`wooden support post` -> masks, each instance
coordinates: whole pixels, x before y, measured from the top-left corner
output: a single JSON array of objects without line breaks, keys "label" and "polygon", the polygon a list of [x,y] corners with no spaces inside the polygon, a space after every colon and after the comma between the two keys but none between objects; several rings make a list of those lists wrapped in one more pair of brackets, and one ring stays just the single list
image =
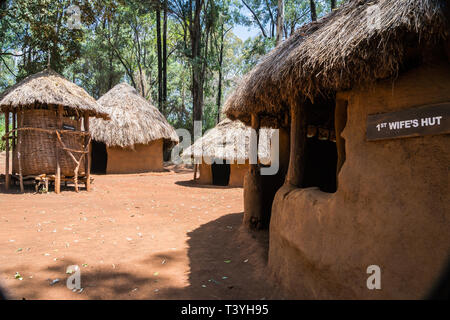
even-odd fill
[{"label": "wooden support post", "polygon": [[8,109],[5,113],[5,122],[6,150],[6,154],[5,173],[5,189],[9,191],[10,181],[10,160],[9,135],[8,136],[9,130],[9,117],[10,113]]},{"label": "wooden support post", "polygon": [[250,154],[250,160],[252,156],[252,155],[256,155],[256,163],[250,163],[249,171],[254,174],[259,174],[258,154],[259,136],[260,121],[258,116],[252,113],[251,118],[251,128],[255,131],[251,133],[253,134],[256,133],[256,140],[255,142],[255,138],[251,138],[249,150]]},{"label": "wooden support post", "polygon": [[[88,145],[87,151],[89,152],[85,155],[85,175],[86,183],[85,181],[86,190],[90,192],[90,177],[91,157],[91,149],[90,136],[86,135],[88,136],[85,136],[85,145]],[[84,130],[89,133],[89,113],[87,110],[84,114]]]},{"label": "wooden support post", "polygon": [[[17,137],[17,133],[15,130],[12,135],[12,168],[11,173],[13,176],[16,172],[15,163],[16,154],[17,150],[16,149]],[[14,111],[13,110],[12,117],[12,128],[14,131],[17,127],[17,113]]]},{"label": "wooden support post", "polygon": [[[244,216],[243,221],[244,225],[251,229],[261,229],[266,227],[263,223],[265,210],[263,202],[263,193],[262,180],[260,174],[259,165],[257,160],[259,137],[259,131],[260,123],[258,115],[252,113],[252,119],[251,123],[252,131],[252,136],[250,140],[250,159],[257,163],[250,163],[249,170],[244,179]],[[256,154],[256,159],[251,156]],[[253,136],[256,132],[256,137]]]},{"label": "wooden support post", "polygon": [[305,105],[299,102],[296,98],[290,108],[291,121],[290,130],[290,153],[289,166],[287,176],[287,182],[292,185],[297,187],[301,187],[303,181],[304,171],[304,158],[306,143],[306,118]]},{"label": "wooden support post", "polygon": [[[55,184],[55,193],[59,195],[61,188],[61,171],[59,157],[59,153],[60,147],[57,135],[55,133],[55,155],[56,163]],[[58,130],[62,129],[62,124],[63,108],[62,106],[58,106],[57,113],[58,120],[57,121],[57,130]]]},{"label": "wooden support post", "polygon": [[338,187],[339,183],[338,176],[343,164],[344,164],[346,158],[345,147],[345,139],[340,135],[344,129],[346,125],[347,119],[347,108],[348,102],[346,100],[336,99],[335,120],[335,125],[336,145],[338,157],[337,163],[336,174],[336,186]]},{"label": "wooden support post", "polygon": [[[19,132],[21,133],[18,133],[18,150],[17,155],[18,159],[19,171],[19,175],[20,189],[23,194],[24,191],[23,177],[22,170],[22,159],[21,161],[22,153],[22,138],[23,132]],[[21,109],[20,114],[19,124],[18,126],[19,128],[23,128],[24,115],[24,111],[22,110]]]},{"label": "wooden support post", "polygon": [[198,164],[195,164],[194,162],[194,181],[198,180],[197,179],[197,176]]}]

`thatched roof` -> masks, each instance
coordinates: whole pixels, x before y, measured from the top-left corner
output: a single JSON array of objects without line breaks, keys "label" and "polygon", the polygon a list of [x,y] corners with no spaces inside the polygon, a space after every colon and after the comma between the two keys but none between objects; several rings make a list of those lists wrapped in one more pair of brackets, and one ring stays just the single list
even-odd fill
[{"label": "thatched roof", "polygon": [[[231,163],[239,161],[243,162],[249,159],[251,127],[247,127],[239,120],[233,121],[229,119],[225,119],[219,123],[205,134],[202,138],[197,139],[197,141],[183,152],[182,159],[187,160],[194,158],[199,159],[203,158],[228,160]],[[270,164],[271,148],[270,141],[275,129],[261,129],[259,135],[258,157],[260,162],[264,164]]]},{"label": "thatched roof", "polygon": [[29,108],[35,104],[54,105],[61,105],[68,109],[83,111],[89,111],[91,116],[99,116],[107,118],[107,111],[97,103],[94,98],[89,95],[84,89],[69,81],[59,74],[49,68],[36,74],[29,76],[16,84],[5,90],[0,96],[0,109],[4,111],[8,109]]},{"label": "thatched roof", "polygon": [[160,111],[145,99],[132,87],[126,83],[122,83],[117,85],[99,99],[98,103],[108,110],[111,120],[93,119],[90,128],[91,133],[94,140],[105,143],[108,146],[132,147],[136,144],[146,144],[159,139],[163,139],[168,142],[178,143],[178,136],[173,128],[167,121]]},{"label": "thatched roof", "polygon": [[[373,81],[394,76],[399,72],[408,50],[430,46],[448,38],[448,1],[444,0],[350,0],[339,8],[318,21],[304,26],[265,56],[241,81],[238,87],[225,103],[224,110],[228,117],[243,119],[247,122],[251,113],[274,115],[287,108],[291,99],[306,98],[314,99],[317,95],[347,89],[359,84],[367,84]],[[380,26],[369,23],[369,17],[377,17]]]}]

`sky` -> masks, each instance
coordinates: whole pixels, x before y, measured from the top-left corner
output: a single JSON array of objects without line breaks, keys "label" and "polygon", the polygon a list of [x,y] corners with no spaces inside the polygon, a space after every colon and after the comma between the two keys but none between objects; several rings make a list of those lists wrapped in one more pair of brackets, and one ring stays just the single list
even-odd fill
[{"label": "sky", "polygon": [[240,25],[236,25],[233,29],[233,33],[243,41],[244,41],[251,37],[255,37],[258,33],[260,30],[257,28],[249,27]]},{"label": "sky", "polygon": [[[255,26],[246,27],[248,26],[238,25],[236,24],[233,28],[233,33],[239,38],[243,41],[244,41],[251,37],[255,37],[258,33],[260,31],[259,29],[254,27]],[[253,20],[250,12],[247,8],[243,7],[241,8],[240,9],[240,13],[246,16],[249,20]]]}]

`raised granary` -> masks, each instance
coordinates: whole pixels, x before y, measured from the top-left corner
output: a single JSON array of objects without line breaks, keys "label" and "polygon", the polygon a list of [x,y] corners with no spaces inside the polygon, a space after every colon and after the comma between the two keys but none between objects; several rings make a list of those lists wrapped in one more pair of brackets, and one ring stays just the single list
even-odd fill
[{"label": "raised granary", "polygon": [[[269,266],[276,281],[295,298],[416,299],[426,297],[443,270],[450,254],[450,193],[448,179],[448,164],[450,160],[449,118],[450,98],[450,79],[449,8],[448,1],[440,0],[367,1],[357,0],[345,3],[342,7],[318,21],[305,26],[266,56],[242,81],[239,87],[226,102],[224,112],[231,118],[250,124],[253,116],[272,126],[279,126],[285,117],[289,118],[291,139],[289,167],[284,186],[278,190],[273,202],[270,226]],[[367,283],[373,266],[380,267],[381,289],[374,289]]]},{"label": "raised granary", "polygon": [[137,173],[163,170],[163,154],[164,148],[169,148],[174,144],[178,143],[178,137],[175,131],[158,109],[145,99],[132,87],[124,82],[117,85],[99,99],[98,103],[106,109],[110,116],[110,120],[98,119],[93,119],[90,129],[93,138],[92,165],[92,171],[100,173],[116,174],[123,173]]},{"label": "raised granary", "polygon": [[[23,193],[25,180],[35,180],[37,186],[42,182],[48,191],[48,183],[54,181],[56,194],[60,192],[61,181],[66,182],[70,181],[74,183],[76,191],[78,191],[78,183],[83,181],[88,191],[90,187],[90,161],[89,150],[90,146],[89,117],[108,117],[106,111],[84,90],[49,68],[41,72],[28,77],[5,91],[0,98],[0,110],[5,113],[6,131],[4,138],[6,142],[6,164],[5,177],[7,190],[12,182],[18,182]],[[12,169],[9,164],[10,147],[12,147]]]}]

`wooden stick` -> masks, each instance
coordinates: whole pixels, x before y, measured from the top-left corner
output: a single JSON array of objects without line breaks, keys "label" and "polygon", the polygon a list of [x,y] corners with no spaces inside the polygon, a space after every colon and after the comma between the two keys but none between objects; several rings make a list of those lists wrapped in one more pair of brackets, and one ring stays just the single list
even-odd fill
[{"label": "wooden stick", "polygon": [[[90,191],[90,177],[91,157],[91,139],[90,134],[89,136],[85,136],[85,141],[87,148],[88,154],[87,152],[87,157],[85,163],[85,174],[86,180],[85,184],[87,192],[88,191]],[[84,128],[86,133],[89,133],[89,113],[87,110],[84,114]]]},{"label": "wooden stick", "polygon": [[250,146],[249,150],[250,154],[256,153],[256,163],[252,164],[250,163],[249,169],[252,174],[256,174],[259,172],[258,167],[259,169],[258,160],[258,156],[259,136],[260,120],[258,116],[256,114],[252,114],[251,117],[251,127],[256,133],[256,141],[255,143],[253,139],[250,140]]},{"label": "wooden stick", "polygon": [[[9,139],[6,139],[6,150],[5,177],[5,189],[8,190],[9,190],[10,182],[10,178],[11,178],[9,170],[10,156]],[[8,132],[9,130],[9,110],[5,112],[5,132]]]},{"label": "wooden stick", "polygon": [[[2,138],[2,140],[6,140],[9,136],[11,134],[20,131],[34,131],[43,132],[51,134],[55,134],[56,130],[45,129],[41,128],[25,127],[21,128],[17,128],[6,133],[5,134]],[[69,130],[59,130],[57,131],[61,133],[68,134],[79,135],[83,137],[89,136],[91,134],[84,132],[80,132]]]},{"label": "wooden stick", "polygon": [[[23,177],[22,170],[22,163],[21,158],[22,154],[22,134],[21,134],[19,135],[18,136],[18,157],[19,173],[20,189],[23,194],[24,191]],[[20,125],[17,127],[22,127],[23,125],[24,116],[24,112],[22,109],[20,112]]]},{"label": "wooden stick", "polygon": [[[57,130],[56,132],[56,137],[57,137],[55,142],[56,164],[56,170],[55,177],[56,175],[55,184],[55,193],[58,194],[60,193],[61,183],[61,171],[59,157],[59,143],[58,141],[60,138]],[[63,107],[60,105],[57,110],[57,114],[58,118],[57,123],[57,128],[58,130],[62,129],[62,119]]]},{"label": "wooden stick", "polygon": [[[15,154],[16,152],[16,138],[17,134],[14,132],[12,135],[12,168],[11,173],[14,174],[16,173],[15,162],[14,160],[16,156]],[[12,114],[12,130],[14,130],[17,128],[17,124],[16,120],[17,116],[15,110]]]},{"label": "wooden stick", "polygon": [[194,181],[198,180],[197,179],[197,176],[198,164],[194,164]]},{"label": "wooden stick", "polygon": [[304,171],[304,165],[305,161],[304,157],[306,144],[306,120],[305,105],[295,99],[291,105],[290,112],[291,116],[290,141],[290,157],[287,178],[287,182],[292,185],[297,187],[301,187],[303,181]]}]

